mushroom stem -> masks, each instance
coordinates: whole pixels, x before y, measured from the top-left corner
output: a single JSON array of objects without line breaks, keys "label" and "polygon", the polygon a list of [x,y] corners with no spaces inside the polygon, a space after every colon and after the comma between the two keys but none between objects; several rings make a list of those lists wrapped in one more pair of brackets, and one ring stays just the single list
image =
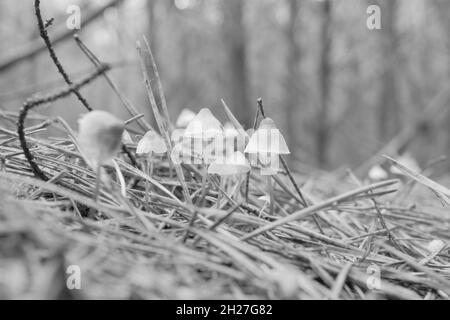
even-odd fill
[{"label": "mushroom stem", "polygon": [[101,166],[99,165],[97,165],[96,172],[96,177],[95,192],[94,199],[97,204],[99,200],[100,189],[100,185],[101,181],[100,180]]},{"label": "mushroom stem", "polygon": [[204,172],[202,178],[202,189],[201,196],[198,202],[197,203],[199,207],[203,207],[206,196],[207,186],[206,187],[208,180],[208,173],[206,165],[205,164]]},{"label": "mushroom stem", "polygon": [[153,175],[154,167],[153,162],[151,158],[151,153],[148,160],[149,162],[149,176],[152,176]]},{"label": "mushroom stem", "polygon": [[[152,154],[152,152],[150,152],[148,159],[147,159],[149,167],[148,168],[148,173],[149,177],[152,177],[154,168],[153,162],[151,158]],[[151,189],[152,189],[150,185],[147,180],[148,187],[147,191],[148,201],[151,201],[151,198],[150,193]]]},{"label": "mushroom stem", "polygon": [[[218,193],[216,205],[217,208],[220,209],[220,203],[222,198],[222,194],[219,188]],[[224,190],[224,178],[220,176],[219,177],[219,185],[222,190]]]},{"label": "mushroom stem", "polygon": [[273,190],[272,177],[273,176],[269,175],[267,177],[268,188],[270,200],[270,215],[273,216],[274,214],[274,197]]},{"label": "mushroom stem", "polygon": [[[144,179],[145,193],[145,202],[148,202],[149,200],[148,196],[149,192],[149,183],[147,179]],[[148,163],[148,159],[144,159],[146,160],[143,160],[142,166],[145,174],[148,175],[149,175]]]}]

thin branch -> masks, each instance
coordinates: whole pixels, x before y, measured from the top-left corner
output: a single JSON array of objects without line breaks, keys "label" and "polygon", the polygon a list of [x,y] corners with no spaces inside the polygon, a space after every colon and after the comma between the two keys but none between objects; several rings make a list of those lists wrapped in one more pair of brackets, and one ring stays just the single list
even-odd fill
[{"label": "thin branch", "polygon": [[45,174],[39,167],[35,161],[33,156],[30,151],[27,144],[25,130],[24,126],[25,120],[29,111],[33,108],[40,105],[53,102],[57,100],[68,96],[73,93],[74,89],[76,91],[90,83],[90,82],[110,68],[106,65],[101,68],[97,70],[83,79],[79,82],[70,86],[65,89],[54,94],[48,95],[44,97],[36,99],[31,99],[25,102],[19,114],[17,125],[17,131],[22,149],[26,159],[27,159],[34,174],[39,178],[47,182],[48,178]]},{"label": "thin branch", "polygon": [[[61,75],[69,87],[73,84],[71,80],[66,72],[62,66],[55,52],[49,37],[41,14],[40,5],[40,0],[35,0],[35,12],[37,19],[39,29],[41,38],[43,39],[46,46],[49,52],[50,56],[54,63],[58,71]],[[73,93],[88,111],[92,111],[93,110],[89,105],[87,101],[76,89],[72,89]]]},{"label": "thin branch", "polygon": [[[120,91],[118,87],[107,73],[104,73],[103,76],[107,82],[119,99],[122,104],[125,108],[130,114],[130,115],[135,116],[139,114],[137,110],[131,103]],[[93,64],[94,66],[98,67],[104,64],[100,60],[83,42],[78,35],[74,35],[75,41],[81,50],[86,56]],[[146,131],[155,129],[143,118],[138,120],[138,123],[142,129]]]},{"label": "thin branch", "polygon": [[[46,49],[46,45],[39,42],[34,42],[25,49],[18,52],[16,51],[4,58],[0,62],[0,72],[5,71],[32,57],[33,57],[42,52]],[[117,6],[125,0],[114,0],[110,2],[90,13],[86,14],[83,18],[83,26],[85,27],[103,15],[106,10],[112,7]],[[60,43],[65,40],[71,38],[69,37],[73,34],[73,30],[68,30],[65,28],[56,34],[53,41],[53,45]]]}]

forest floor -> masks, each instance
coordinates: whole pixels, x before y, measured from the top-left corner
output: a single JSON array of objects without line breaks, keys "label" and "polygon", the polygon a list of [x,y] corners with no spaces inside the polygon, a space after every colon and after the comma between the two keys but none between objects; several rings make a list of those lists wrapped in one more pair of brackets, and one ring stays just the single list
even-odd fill
[{"label": "forest floor", "polygon": [[[0,298],[95,299],[99,298],[144,299],[448,299],[450,292],[450,259],[448,243],[450,239],[450,210],[427,188],[406,178],[376,182],[358,179],[349,172],[320,173],[306,177],[294,175],[307,202],[305,207],[286,173],[279,174],[274,185],[274,214],[270,212],[265,196],[264,182],[257,173],[251,172],[248,200],[245,200],[245,179],[231,179],[220,187],[211,179],[205,187],[200,168],[183,166],[185,181],[193,204],[189,206],[183,197],[181,185],[166,157],[155,158],[151,180],[128,163],[122,154],[117,160],[126,183],[126,198],[117,195],[121,185],[113,170],[107,170],[112,185],[102,190],[100,201],[93,201],[96,174],[86,166],[71,140],[62,138],[46,140],[35,137],[32,141],[34,158],[51,178],[47,183],[34,177],[23,155],[14,130],[17,114],[3,114],[0,149],[1,165],[0,180]],[[197,217],[190,226],[190,221],[193,214]]]}]

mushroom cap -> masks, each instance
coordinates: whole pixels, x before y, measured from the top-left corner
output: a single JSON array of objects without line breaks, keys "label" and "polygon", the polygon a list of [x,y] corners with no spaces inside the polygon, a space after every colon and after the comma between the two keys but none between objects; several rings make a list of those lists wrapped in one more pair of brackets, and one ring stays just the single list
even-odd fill
[{"label": "mushroom cap", "polygon": [[428,243],[426,247],[429,252],[432,253],[438,252],[442,250],[445,246],[445,244],[442,240],[438,239],[433,239],[432,241]]},{"label": "mushroom cap", "polygon": [[186,108],[182,110],[178,117],[176,121],[176,127],[179,128],[183,128],[187,127],[190,122],[195,118],[196,114],[191,110],[187,108]]},{"label": "mushroom cap", "polygon": [[215,136],[223,134],[223,131],[221,123],[218,120],[211,112],[208,108],[202,108],[199,112],[191,121],[185,129],[184,136],[189,138],[208,139],[215,137]]},{"label": "mushroom cap", "polygon": [[163,139],[160,135],[155,132],[151,130],[149,130],[142,138],[139,142],[137,146],[136,153],[140,155],[145,154],[151,154],[152,152],[158,154],[162,154],[167,152],[167,147]]},{"label": "mushroom cap", "polygon": [[235,175],[242,174],[248,172],[251,168],[249,164],[244,155],[240,152],[236,151],[225,158],[217,159],[209,165],[208,170],[208,174],[216,174],[222,176]]},{"label": "mushroom cap", "polygon": [[291,154],[283,136],[280,132],[271,118],[266,118],[261,121],[259,128],[254,132],[249,141],[245,149],[244,153],[267,154]]},{"label": "mushroom cap", "polygon": [[127,130],[124,130],[123,134],[122,135],[122,143],[125,144],[133,144],[133,142],[132,138],[130,134]]},{"label": "mushroom cap", "polygon": [[376,165],[372,167],[371,167],[368,174],[369,178],[373,180],[381,180],[386,179],[388,178],[388,174],[380,165]]},{"label": "mushroom cap", "polygon": [[108,112],[104,111],[96,110],[82,116],[78,121],[79,130],[77,139],[83,156],[90,166],[97,169],[97,166],[102,165],[110,161],[115,157],[119,150],[122,142],[122,138],[125,126],[124,122]]}]

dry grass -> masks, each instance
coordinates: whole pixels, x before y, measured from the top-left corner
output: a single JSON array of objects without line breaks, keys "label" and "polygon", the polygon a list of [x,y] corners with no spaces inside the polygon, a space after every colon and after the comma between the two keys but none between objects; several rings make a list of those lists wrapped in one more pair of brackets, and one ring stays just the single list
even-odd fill
[{"label": "dry grass", "polygon": [[[154,158],[154,174],[151,178],[129,164],[120,155],[117,161],[127,183],[127,199],[121,199],[117,177],[113,170],[108,170],[112,185],[103,189],[100,203],[92,201],[96,176],[84,163],[72,141],[68,139],[31,139],[34,134],[29,132],[32,150],[38,163],[53,180],[46,182],[34,179],[14,133],[15,113],[3,114],[0,141],[0,155],[2,160],[0,222],[0,298],[145,298],[204,299],[213,298],[254,299],[311,298],[368,299],[375,298],[436,299],[447,298],[450,291],[448,246],[437,252],[430,252],[426,247],[432,239],[449,240],[450,214],[431,193],[418,184],[406,195],[409,188],[399,181],[388,181],[370,185],[356,180],[351,174],[330,173],[306,180],[302,177],[295,177],[304,184],[302,190],[309,203],[307,209],[301,205],[285,174],[279,175],[275,191],[275,216],[269,216],[269,210],[257,198],[263,194],[262,179],[256,172],[251,174],[248,204],[244,202],[244,183],[241,190],[235,188],[237,181],[231,181],[221,190],[210,180],[203,207],[198,206],[202,181],[197,167],[187,166],[182,168],[190,201],[184,201],[181,183],[166,158]],[[82,269],[82,290],[66,290],[66,267],[77,264]],[[368,266],[379,266],[382,282],[379,290],[370,290],[367,285]],[[186,242],[182,241],[194,211],[197,215]],[[147,178],[152,187],[146,196],[144,182]],[[216,203],[221,191],[226,191],[219,208]],[[215,223],[225,216],[229,217],[219,224]],[[65,129],[56,122],[52,126]]]}]

